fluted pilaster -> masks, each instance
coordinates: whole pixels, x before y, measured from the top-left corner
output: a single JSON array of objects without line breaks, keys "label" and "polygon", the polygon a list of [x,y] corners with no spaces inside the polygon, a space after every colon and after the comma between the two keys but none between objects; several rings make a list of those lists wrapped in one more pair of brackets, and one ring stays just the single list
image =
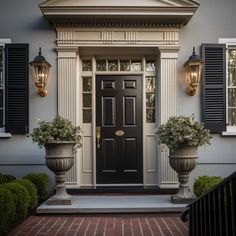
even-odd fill
[{"label": "fluted pilaster", "polygon": [[[160,67],[159,76],[159,97],[160,101],[159,106],[159,125],[165,123],[168,119],[168,118],[177,114],[177,69],[178,49],[160,49],[160,54],[159,69]],[[164,150],[159,147],[158,155],[159,169],[159,183],[160,187],[172,187],[177,186],[177,175],[175,171],[170,167],[168,155],[169,153],[168,149],[164,149]]]},{"label": "fluted pilaster", "polygon": [[[77,52],[78,48],[77,47],[73,48],[59,48],[58,51],[58,114],[68,119],[75,125],[77,125],[77,112],[76,114],[77,109],[76,88],[78,82],[76,77],[77,75]],[[67,182],[77,184],[76,162],[76,158],[74,165],[67,175]]]}]

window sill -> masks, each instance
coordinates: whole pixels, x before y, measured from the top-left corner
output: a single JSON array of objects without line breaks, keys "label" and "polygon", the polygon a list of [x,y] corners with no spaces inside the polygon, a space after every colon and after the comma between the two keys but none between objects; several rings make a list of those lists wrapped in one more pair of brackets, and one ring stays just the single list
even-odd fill
[{"label": "window sill", "polygon": [[8,138],[12,137],[12,134],[10,133],[0,133],[0,138]]},{"label": "window sill", "polygon": [[222,136],[236,136],[236,131],[224,131],[226,132],[222,132]]}]

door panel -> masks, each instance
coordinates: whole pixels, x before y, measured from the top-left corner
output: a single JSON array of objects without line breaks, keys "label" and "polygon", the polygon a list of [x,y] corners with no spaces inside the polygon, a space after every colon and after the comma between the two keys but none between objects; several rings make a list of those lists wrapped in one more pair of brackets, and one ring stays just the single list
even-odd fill
[{"label": "door panel", "polygon": [[124,125],[136,125],[136,97],[124,97],[124,110],[125,108],[124,117]]},{"label": "door panel", "polygon": [[137,169],[138,160],[137,162],[137,142],[136,138],[125,138],[124,149],[125,160],[124,167],[124,172],[135,172],[139,171]]},{"label": "door panel", "polygon": [[116,172],[116,167],[115,163],[116,157],[115,145],[116,147],[115,139],[113,138],[105,138],[102,140],[103,156],[103,160],[104,158],[103,165],[103,172]]},{"label": "door panel", "polygon": [[115,97],[102,97],[102,111],[103,117],[102,115],[103,121],[103,126],[114,126],[115,124],[116,111],[115,107],[116,101],[115,102]]},{"label": "door panel", "polygon": [[97,140],[97,161],[97,183],[99,184],[126,183],[143,183],[143,168],[142,145],[142,77],[137,75],[131,76],[96,76],[96,126],[101,128],[101,133]]}]

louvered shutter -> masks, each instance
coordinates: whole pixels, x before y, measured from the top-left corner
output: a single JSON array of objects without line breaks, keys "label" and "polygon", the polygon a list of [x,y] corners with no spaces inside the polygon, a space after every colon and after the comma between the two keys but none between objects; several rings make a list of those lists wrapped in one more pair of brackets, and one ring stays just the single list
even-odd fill
[{"label": "louvered shutter", "polygon": [[28,133],[29,119],[29,85],[28,81],[29,77],[29,44],[7,44],[5,47],[5,77],[6,81],[5,85],[6,95],[6,106],[5,127],[5,131],[15,134],[23,134]]},{"label": "louvered shutter", "polygon": [[205,127],[214,133],[219,133],[226,130],[226,46],[223,44],[202,44],[202,58],[204,61],[203,71],[202,96],[202,119],[204,123]]}]

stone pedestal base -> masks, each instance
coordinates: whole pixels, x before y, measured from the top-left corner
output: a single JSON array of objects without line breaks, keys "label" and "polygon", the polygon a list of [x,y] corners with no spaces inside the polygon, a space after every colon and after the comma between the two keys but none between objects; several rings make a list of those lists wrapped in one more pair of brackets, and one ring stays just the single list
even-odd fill
[{"label": "stone pedestal base", "polygon": [[56,199],[52,197],[53,198],[51,198],[47,200],[47,205],[72,205],[72,202],[71,198],[65,199]]},{"label": "stone pedestal base", "polygon": [[172,195],[171,198],[171,202],[175,204],[189,204],[197,198],[192,197],[194,196],[190,197],[186,197],[186,198],[182,196],[174,195]]},{"label": "stone pedestal base", "polygon": [[[57,184],[56,187],[56,194],[51,197],[51,198],[47,200],[47,204],[50,205],[71,205],[72,203],[71,199],[71,195],[70,195],[66,192],[66,188],[64,182],[63,183]],[[57,175],[56,178],[58,177]],[[58,180],[57,182],[59,182]]]}]

